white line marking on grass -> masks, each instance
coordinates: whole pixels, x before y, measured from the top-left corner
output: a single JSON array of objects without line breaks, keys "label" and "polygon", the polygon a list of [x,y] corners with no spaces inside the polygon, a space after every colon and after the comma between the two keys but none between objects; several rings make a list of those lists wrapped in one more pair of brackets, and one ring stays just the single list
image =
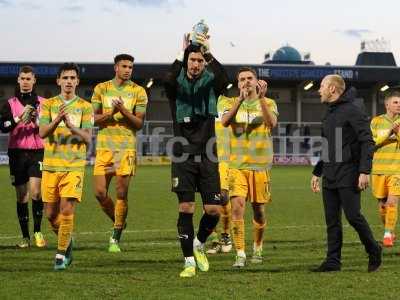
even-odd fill
[{"label": "white line marking on grass", "polygon": [[[147,229],[149,230],[146,229],[142,230],[124,230],[123,232],[124,234],[129,233],[143,233],[150,232],[154,233],[171,232],[176,232],[176,230],[174,229]],[[112,230],[108,231],[97,231],[90,232],[92,231],[86,232],[81,232],[75,234],[82,235],[89,235],[102,234],[106,234],[111,233]]]},{"label": "white line marking on grass", "polygon": [[[326,228],[326,224],[316,224],[314,225],[298,225],[276,226],[267,226],[267,231],[269,230],[296,229],[300,228],[305,229]],[[149,233],[159,233],[176,232],[176,229],[144,229],[142,230],[124,230],[124,234]],[[91,231],[79,232],[75,232],[74,235],[103,235],[110,234],[111,230],[109,231]],[[0,235],[0,240],[15,239],[20,238],[20,236],[16,236]],[[379,227],[383,225],[370,225],[370,227]],[[352,226],[349,225],[343,225],[344,228],[348,228]]]}]

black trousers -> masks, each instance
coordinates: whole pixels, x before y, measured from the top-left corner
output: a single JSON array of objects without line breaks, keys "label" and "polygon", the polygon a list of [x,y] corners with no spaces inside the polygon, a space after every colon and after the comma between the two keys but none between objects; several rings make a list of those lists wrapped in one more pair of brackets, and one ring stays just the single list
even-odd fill
[{"label": "black trousers", "polygon": [[329,264],[336,265],[340,264],[341,258],[341,251],[343,239],[343,234],[341,218],[342,207],[348,223],[356,230],[363,245],[368,254],[373,254],[378,251],[379,247],[377,242],[374,238],[368,223],[361,213],[360,194],[361,193],[354,188],[351,187],[347,188],[341,188],[333,189],[323,188],[323,200],[325,213],[325,217],[327,229],[327,255],[326,262]]}]

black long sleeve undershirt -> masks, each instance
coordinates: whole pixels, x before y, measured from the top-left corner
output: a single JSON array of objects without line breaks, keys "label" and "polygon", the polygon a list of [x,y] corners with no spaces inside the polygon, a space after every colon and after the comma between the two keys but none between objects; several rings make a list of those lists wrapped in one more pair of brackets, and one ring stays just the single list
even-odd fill
[{"label": "black long sleeve undershirt", "polygon": [[[13,130],[16,126],[17,124],[14,119],[12,113],[11,107],[8,101],[7,101],[1,106],[0,111],[0,131],[4,133],[8,133]],[[39,103],[38,98],[35,92],[25,93],[21,93],[18,91],[16,91],[15,97],[17,97],[21,103],[24,106],[29,104],[36,108]]]}]

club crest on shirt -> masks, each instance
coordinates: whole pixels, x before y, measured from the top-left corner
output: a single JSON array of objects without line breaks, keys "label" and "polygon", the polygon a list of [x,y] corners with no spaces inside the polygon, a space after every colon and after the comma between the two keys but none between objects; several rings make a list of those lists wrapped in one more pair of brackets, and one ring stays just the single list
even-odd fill
[{"label": "club crest on shirt", "polygon": [[75,189],[82,189],[82,178],[80,176],[76,176],[76,180]]}]

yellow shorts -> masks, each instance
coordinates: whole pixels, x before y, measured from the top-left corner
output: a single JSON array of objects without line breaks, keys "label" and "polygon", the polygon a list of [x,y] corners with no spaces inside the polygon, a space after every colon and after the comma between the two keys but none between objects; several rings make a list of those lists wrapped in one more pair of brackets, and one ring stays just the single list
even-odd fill
[{"label": "yellow shorts", "polygon": [[108,174],[120,176],[133,175],[135,174],[136,164],[136,155],[135,151],[117,151],[101,150],[96,151],[96,156],[94,170],[94,175],[104,175]]},{"label": "yellow shorts", "polygon": [[255,171],[249,170],[229,169],[229,197],[245,197],[249,201],[253,203],[258,203],[262,204],[272,201],[271,197],[270,188],[270,175],[269,171]]},{"label": "yellow shorts", "polygon": [[229,190],[229,182],[228,177],[229,167],[228,162],[219,162],[218,167],[219,167],[220,181],[220,186],[221,190]]},{"label": "yellow shorts", "polygon": [[62,198],[75,198],[79,203],[81,200],[82,192],[84,176],[84,172],[82,171],[60,172],[44,171],[42,172],[41,189],[43,202],[51,202],[53,203],[58,201]]},{"label": "yellow shorts", "polygon": [[389,194],[390,195],[395,196],[400,196],[400,175],[372,175],[372,192],[374,196],[378,199],[387,198]]}]

